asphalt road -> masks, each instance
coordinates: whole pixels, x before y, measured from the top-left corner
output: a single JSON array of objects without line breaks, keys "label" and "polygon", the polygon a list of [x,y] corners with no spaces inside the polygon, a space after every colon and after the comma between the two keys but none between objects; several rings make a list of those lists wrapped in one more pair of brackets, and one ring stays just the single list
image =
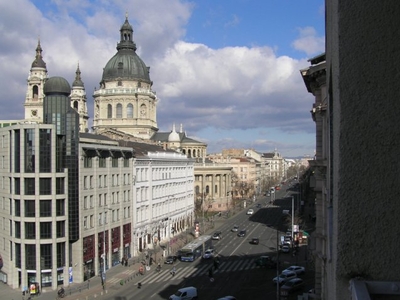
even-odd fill
[{"label": "asphalt road", "polygon": [[[118,289],[118,297],[113,297],[109,299],[129,300],[134,299],[150,299],[154,300],[167,299],[181,287],[190,286],[195,286],[198,290],[199,299],[216,299],[228,295],[234,296],[238,299],[277,299],[277,288],[271,281],[277,274],[277,270],[258,267],[254,264],[255,259],[262,255],[277,256],[277,240],[286,230],[287,226],[281,210],[291,209],[291,195],[295,192],[287,190],[285,186],[282,190],[276,192],[276,199],[274,205],[269,204],[269,197],[264,197],[247,207],[254,210],[254,215],[246,215],[247,209],[230,218],[220,227],[215,229],[222,232],[222,239],[213,243],[221,262],[218,270],[214,271],[212,283],[208,275],[208,271],[213,264],[211,260],[198,259],[194,262],[179,262],[175,264],[177,272],[173,278],[168,271],[173,267],[165,264],[160,273],[152,271],[141,280],[142,286],[139,290],[136,284],[127,284],[123,287]],[[299,264],[306,267],[306,274],[301,276],[306,284],[305,290],[313,286],[314,275],[312,270],[307,270],[306,253],[304,245],[296,257],[289,253],[279,253],[279,259],[281,263],[279,271],[291,265]],[[239,225],[239,230],[244,229],[248,232],[245,237],[238,237],[236,232],[230,232],[234,225]],[[248,242],[254,237],[258,237],[261,242],[257,245],[252,245]],[[292,294],[288,299],[296,299],[296,294]],[[257,203],[263,204],[261,208],[256,208]]]}]

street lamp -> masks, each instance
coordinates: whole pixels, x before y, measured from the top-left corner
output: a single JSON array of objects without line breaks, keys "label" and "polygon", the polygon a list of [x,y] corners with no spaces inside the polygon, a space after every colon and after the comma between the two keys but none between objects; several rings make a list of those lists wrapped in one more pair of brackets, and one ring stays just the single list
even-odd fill
[{"label": "street lamp", "polygon": [[106,209],[109,210],[113,210],[110,208],[106,208],[106,206],[104,206],[103,223],[104,223],[103,232],[103,274],[102,278],[103,282],[103,288],[105,287],[106,277],[106,234],[105,236],[106,230]]}]

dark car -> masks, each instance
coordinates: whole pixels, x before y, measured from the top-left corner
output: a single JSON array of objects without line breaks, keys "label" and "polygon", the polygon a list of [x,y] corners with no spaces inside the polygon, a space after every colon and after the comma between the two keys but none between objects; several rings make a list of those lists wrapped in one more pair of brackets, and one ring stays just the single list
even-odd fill
[{"label": "dark car", "polygon": [[172,264],[177,260],[177,256],[167,256],[164,262],[166,264]]},{"label": "dark car", "polygon": [[261,208],[261,204],[259,202],[256,206],[257,208]]},{"label": "dark car", "polygon": [[290,293],[298,290],[302,290],[304,288],[304,284],[302,279],[298,278],[294,278],[287,281],[283,286],[282,284],[281,290],[285,290]]},{"label": "dark car", "polygon": [[215,240],[220,240],[222,237],[222,233],[219,231],[215,232],[212,236],[212,239]]},{"label": "dark car", "polygon": [[253,238],[250,240],[250,244],[257,245],[259,244],[259,238]]},{"label": "dark car", "polygon": [[240,237],[245,237],[246,233],[246,230],[242,230],[238,232],[237,236]]}]

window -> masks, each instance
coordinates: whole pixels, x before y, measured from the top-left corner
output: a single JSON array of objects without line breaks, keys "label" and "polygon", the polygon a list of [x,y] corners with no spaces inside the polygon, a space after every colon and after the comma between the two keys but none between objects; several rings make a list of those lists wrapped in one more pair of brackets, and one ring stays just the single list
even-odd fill
[{"label": "window", "polygon": [[63,243],[57,243],[57,268],[64,267],[66,266],[65,261],[65,242],[61,242]]},{"label": "window", "polygon": [[51,217],[51,208],[52,210],[51,200],[40,200],[40,217]]},{"label": "window", "polygon": [[118,158],[113,157],[112,160],[112,167],[118,167]]},{"label": "window", "polygon": [[52,244],[41,244],[40,247],[40,261],[41,269],[51,269],[52,267]]},{"label": "window", "polygon": [[41,222],[40,225],[40,238],[43,239],[50,239],[52,236],[52,223],[50,222]]},{"label": "window", "polygon": [[14,200],[14,204],[15,216],[19,216],[17,217],[21,216],[21,205],[20,200]]},{"label": "window", "polygon": [[39,156],[40,154],[39,158],[40,172],[51,172],[51,160],[52,162],[51,155],[51,129],[39,129]]},{"label": "window", "polygon": [[40,191],[40,195],[51,195],[51,178],[41,178],[39,179]]},{"label": "window", "polygon": [[14,178],[14,192],[16,195],[20,195],[20,182],[21,184],[20,178]]},{"label": "window", "polygon": [[90,157],[84,156],[84,168],[92,168],[92,157]]},{"label": "window", "polygon": [[35,179],[33,178],[25,178],[25,195],[35,195]]},{"label": "window", "polygon": [[127,118],[133,118],[133,106],[132,104],[128,104],[127,107]]},{"label": "window", "polygon": [[84,196],[84,209],[88,209],[88,203],[87,196]]},{"label": "window", "polygon": [[36,245],[25,244],[25,263],[26,269],[31,270],[36,270]]},{"label": "window", "polygon": [[107,106],[107,118],[111,119],[112,117],[112,106],[113,105],[109,104]]},{"label": "window", "polygon": [[129,159],[128,158],[124,158],[124,167],[129,167]]},{"label": "window", "polygon": [[106,158],[102,157],[100,157],[99,160],[99,168],[106,168]]},{"label": "window", "polygon": [[89,217],[85,216],[83,221],[83,225],[84,229],[88,229],[88,218]]},{"label": "window", "polygon": [[26,200],[24,201],[25,207],[25,217],[35,217],[35,200]]},{"label": "window", "polygon": [[25,129],[25,172],[30,173],[36,172],[35,171],[35,130],[33,129]]},{"label": "window", "polygon": [[64,216],[65,214],[65,199],[57,199],[56,202],[56,216]]},{"label": "window", "polygon": [[15,221],[15,238],[21,238],[21,223],[17,221]]},{"label": "window", "polygon": [[65,237],[65,221],[57,221],[56,227],[57,225],[56,231],[57,229],[56,235],[57,233],[57,238],[60,238]]},{"label": "window", "polygon": [[[34,239],[36,238],[35,231],[35,222],[25,222],[25,239]],[[35,258],[34,259],[35,261]]]},{"label": "window", "polygon": [[63,178],[56,178],[56,194],[64,194],[65,192],[65,179]]},{"label": "window", "polygon": [[[16,243],[15,246],[15,267],[17,268],[21,268],[21,244]],[[11,253],[11,257],[12,255],[12,251],[10,251]]]},{"label": "window", "polygon": [[118,103],[116,107],[116,117],[117,119],[121,119],[122,117],[122,104]]}]

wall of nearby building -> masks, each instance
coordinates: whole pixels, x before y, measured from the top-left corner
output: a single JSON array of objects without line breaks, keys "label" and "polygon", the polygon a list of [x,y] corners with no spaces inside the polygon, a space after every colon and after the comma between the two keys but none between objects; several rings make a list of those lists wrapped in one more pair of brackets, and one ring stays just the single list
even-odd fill
[{"label": "wall of nearby building", "polygon": [[397,159],[399,152],[400,131],[398,130],[400,106],[398,86],[400,73],[396,63],[400,61],[400,54],[398,43],[394,42],[394,28],[399,28],[399,6],[397,0],[381,1],[358,1],[326,0],[327,14],[326,45],[329,100],[332,117],[331,160],[332,165],[330,190],[333,203],[333,211],[331,232],[333,240],[331,267],[327,271],[328,281],[331,286],[330,293],[323,299],[350,299],[349,279],[357,277],[373,280],[389,281],[400,280],[398,269],[398,239],[393,235],[397,227],[400,209]]}]

